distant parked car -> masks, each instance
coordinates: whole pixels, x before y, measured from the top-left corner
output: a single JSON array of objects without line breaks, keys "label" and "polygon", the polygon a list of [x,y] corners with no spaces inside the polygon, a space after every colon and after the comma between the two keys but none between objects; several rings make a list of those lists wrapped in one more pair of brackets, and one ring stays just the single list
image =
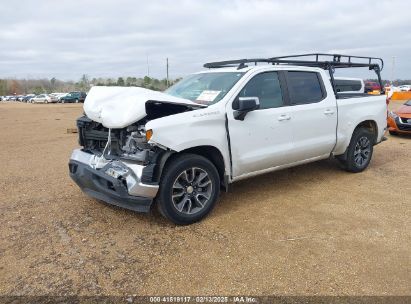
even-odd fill
[{"label": "distant parked car", "polygon": [[45,94],[41,94],[31,98],[30,101],[32,103],[50,103],[52,102],[50,97],[49,96]]},{"label": "distant parked car", "polygon": [[381,91],[381,87],[377,82],[367,81],[366,80],[364,89],[365,93],[368,93],[376,91]]},{"label": "distant parked car", "polygon": [[75,103],[84,102],[85,99],[87,95],[85,92],[71,92],[65,96],[61,98],[61,102],[64,103]]},{"label": "distant parked car", "polygon": [[29,94],[25,96],[24,97],[22,101],[27,103],[31,101],[30,100],[34,97],[36,96],[33,94]]},{"label": "distant parked car", "polygon": [[55,103],[59,102],[59,98],[57,94],[56,93],[53,93],[49,94],[50,99],[51,97],[51,102]]},{"label": "distant parked car", "polygon": [[400,133],[406,133],[411,134],[411,100],[406,101],[401,107],[394,111],[390,111],[388,115],[388,129],[390,134],[392,135],[396,135]]},{"label": "distant parked car", "polygon": [[53,95],[57,97],[58,102],[61,102],[61,98],[69,94],[67,93],[63,93],[55,92],[49,95]]},{"label": "distant parked car", "polygon": [[58,98],[58,102],[62,102],[62,98],[68,95],[70,93],[57,93]]},{"label": "distant parked car", "polygon": [[402,85],[398,87],[400,91],[411,91],[411,85]]}]

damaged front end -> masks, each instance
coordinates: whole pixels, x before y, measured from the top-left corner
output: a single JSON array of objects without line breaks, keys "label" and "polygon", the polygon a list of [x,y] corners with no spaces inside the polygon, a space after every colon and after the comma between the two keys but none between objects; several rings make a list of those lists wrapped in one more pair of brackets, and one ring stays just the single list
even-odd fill
[{"label": "damaged front end", "polygon": [[118,206],[136,211],[147,212],[158,190],[160,164],[171,152],[147,143],[144,125],[134,124],[126,128],[118,129],[107,129],[101,123],[95,122],[84,115],[77,120],[77,124],[79,136],[79,143],[83,148],[74,150],[69,162],[70,175],[73,179],[85,193],[95,198]]},{"label": "damaged front end", "polygon": [[[96,115],[97,119],[92,119],[87,115],[80,117],[77,121],[77,125],[79,137],[79,144],[83,147],[73,151],[69,163],[70,176],[86,194],[96,199],[131,210],[143,212],[148,212],[153,200],[158,192],[161,170],[167,158],[174,152],[148,141],[145,125],[148,121],[195,109],[189,104],[180,104],[147,100],[145,102],[144,111],[139,111],[138,121],[134,122],[122,127],[122,122],[115,117],[99,116],[95,106],[90,116]],[[117,127],[112,127],[109,122],[105,124],[105,119],[115,123]],[[127,116],[127,122],[131,121],[133,117]],[[125,114],[117,112],[120,116]]]}]

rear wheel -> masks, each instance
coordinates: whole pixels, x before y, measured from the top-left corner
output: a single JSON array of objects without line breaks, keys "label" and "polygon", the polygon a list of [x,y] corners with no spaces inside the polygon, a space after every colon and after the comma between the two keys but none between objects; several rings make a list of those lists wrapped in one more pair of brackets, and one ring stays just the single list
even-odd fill
[{"label": "rear wheel", "polygon": [[76,98],[75,103],[79,103],[79,100],[77,99]]},{"label": "rear wheel", "polygon": [[374,134],[366,128],[360,128],[355,130],[352,137],[349,145],[346,152],[345,157],[337,157],[345,170],[354,173],[361,172],[367,168],[371,160],[373,152],[374,140]]},{"label": "rear wheel", "polygon": [[182,154],[171,161],[163,171],[157,202],[158,207],[161,214],[176,224],[182,225],[194,223],[204,218],[213,208],[218,198],[220,190],[220,179],[216,168],[209,160],[201,156],[193,154]]}]

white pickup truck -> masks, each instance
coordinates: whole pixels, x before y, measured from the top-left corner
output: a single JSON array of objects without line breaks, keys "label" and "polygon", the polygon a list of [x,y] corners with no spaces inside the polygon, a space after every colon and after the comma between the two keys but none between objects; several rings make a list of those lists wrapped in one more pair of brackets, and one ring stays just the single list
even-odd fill
[{"label": "white pickup truck", "polygon": [[289,57],[228,61],[205,64],[209,69],[186,77],[163,93],[140,88],[92,87],[85,101],[84,108],[85,115],[77,120],[80,148],[73,151],[69,164],[70,175],[84,192],[96,199],[131,210],[147,212],[154,201],[165,217],[177,224],[189,224],[204,218],[214,207],[221,189],[227,190],[230,183],[253,176],[335,156],[347,171],[360,172],[367,168],[371,160],[374,145],[385,139],[387,108],[385,96],[361,94],[336,94],[333,74],[335,69],[341,67],[367,67],[376,71],[379,77],[380,66],[371,62],[371,58],[365,63],[353,63],[354,56],[332,55],[334,59],[322,62],[317,53],[315,60],[296,60]]}]

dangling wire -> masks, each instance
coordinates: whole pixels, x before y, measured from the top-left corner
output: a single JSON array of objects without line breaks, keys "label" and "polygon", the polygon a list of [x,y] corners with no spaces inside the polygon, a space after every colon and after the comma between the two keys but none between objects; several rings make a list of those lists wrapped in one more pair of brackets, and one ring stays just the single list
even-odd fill
[{"label": "dangling wire", "polygon": [[108,133],[108,139],[102,154],[102,157],[104,157],[106,149],[109,147],[110,147],[110,149],[108,153],[109,156],[111,149],[111,128],[109,128]]},{"label": "dangling wire", "polygon": [[98,168],[100,163],[101,159],[104,158],[105,153],[108,147],[109,147],[108,155],[110,155],[111,151],[111,128],[109,128],[108,133],[108,137],[107,142],[104,149],[103,150],[101,157],[99,158],[97,163],[96,168]]}]

